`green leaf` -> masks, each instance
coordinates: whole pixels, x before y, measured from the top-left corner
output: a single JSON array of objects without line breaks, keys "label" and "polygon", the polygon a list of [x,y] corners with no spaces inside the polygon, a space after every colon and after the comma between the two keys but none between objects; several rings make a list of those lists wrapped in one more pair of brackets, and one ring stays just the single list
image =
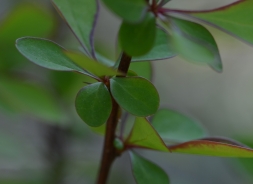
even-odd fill
[{"label": "green leaf", "polygon": [[58,123],[60,121],[65,120],[65,117],[60,110],[58,105],[53,97],[44,89],[36,85],[25,82],[22,81],[1,76],[0,79],[0,101],[5,103],[9,105],[15,112],[19,113],[23,113],[34,116],[43,120],[49,121],[54,123],[54,122]]},{"label": "green leaf", "polygon": [[51,41],[45,39],[26,37],[17,40],[16,45],[16,46],[20,53],[24,55],[26,58],[38,65],[49,69],[61,71],[74,71],[91,76],[91,75],[78,66],[74,63],[65,55],[64,50],[64,49],[55,43]]},{"label": "green leaf", "polygon": [[155,42],[152,48],[149,52],[144,55],[138,57],[134,57],[133,56],[132,61],[149,61],[165,59],[173,57],[176,55],[175,51],[172,50],[171,44],[167,38],[168,38],[168,34],[159,28],[156,28],[156,35]]},{"label": "green leaf", "polygon": [[151,80],[152,76],[152,66],[150,62],[138,62],[134,63],[130,63],[132,64],[130,66],[129,69],[135,71],[138,75],[139,76],[143,77],[149,80]]},{"label": "green leaf", "polygon": [[101,126],[97,127],[90,127],[93,132],[99,135],[104,136],[106,132],[106,124],[102,124]]},{"label": "green leaf", "polygon": [[81,89],[77,95],[75,103],[77,113],[85,123],[89,125],[89,126],[96,127],[100,126],[106,122],[110,115],[112,108],[112,103],[111,99],[110,94],[107,88],[103,83],[99,82],[86,86]]},{"label": "green leaf", "polygon": [[79,40],[89,56],[90,55],[94,56],[94,42],[93,44],[94,27],[96,22],[98,10],[98,4],[97,0],[53,0],[54,3],[56,8],[68,24]]},{"label": "green leaf", "polygon": [[98,77],[107,76],[112,76],[122,74],[107,66],[97,62],[93,60],[82,54],[75,53],[71,52],[65,52],[65,53],[74,63]]},{"label": "green leaf", "polygon": [[152,124],[153,126],[162,138],[171,141],[183,142],[195,139],[203,138],[206,134],[203,128],[194,120],[182,114],[172,110],[166,109],[162,109],[157,112],[154,116],[152,120]]},{"label": "green leaf", "polygon": [[141,147],[156,150],[168,152],[168,149],[159,135],[148,121],[147,119],[139,117],[136,117],[134,125],[130,134],[126,141],[126,145],[130,147]]},{"label": "green leaf", "polygon": [[210,65],[215,71],[220,72],[222,71],[222,65],[220,56],[218,48],[216,43],[210,32],[204,27],[199,24],[184,20],[171,17],[172,36],[170,38],[172,43],[175,50],[178,54],[187,60],[192,61],[197,63],[201,63]]},{"label": "green leaf", "polygon": [[184,153],[189,154],[193,154],[210,156],[229,157],[237,157],[252,158],[253,156],[253,149],[252,149],[235,144],[236,145],[226,143],[213,141],[207,140],[194,140],[192,141],[186,142],[181,144],[170,146],[169,147],[170,152]]},{"label": "green leaf", "polygon": [[139,155],[135,153],[130,151],[130,154],[132,166],[132,171],[134,176],[137,183],[138,184],[156,184],[154,183],[161,184],[170,184],[169,179],[167,175],[164,170],[157,165],[144,158]]},{"label": "green leaf", "polygon": [[140,56],[145,54],[149,52],[152,48],[155,42],[156,32],[156,20],[154,15],[150,11],[145,18],[141,23],[136,24],[132,24],[125,21],[122,24],[119,31],[119,40],[122,50],[131,56]]},{"label": "green leaf", "polygon": [[253,20],[253,14],[251,13],[253,10],[253,1],[251,0],[242,0],[220,8],[208,11],[198,11],[186,12],[190,15],[204,22],[209,24],[214,27],[222,30],[233,35],[234,36],[252,44],[253,44],[253,34],[252,36],[253,28],[252,22]]},{"label": "green leaf", "polygon": [[148,6],[148,4],[144,1],[146,0],[119,0],[121,1],[115,0],[102,0],[107,7],[116,14],[128,22],[138,22],[144,17],[146,12],[147,12]]},{"label": "green leaf", "polygon": [[148,116],[154,114],[157,110],[159,106],[159,95],[155,87],[154,87],[152,83],[145,79],[140,77],[115,77],[111,79],[110,80],[111,91],[112,95],[120,106],[127,111],[132,114],[137,116],[141,116],[143,117]]},{"label": "green leaf", "polygon": [[55,30],[57,25],[56,20],[52,13],[51,13],[42,6],[37,6],[26,4],[21,4],[14,8],[0,23],[0,51],[1,49],[0,56],[0,68],[6,69],[12,67],[19,67],[24,63],[20,61],[25,61],[15,47],[14,43],[17,38],[22,37],[27,35],[39,37],[47,37],[52,34]]}]

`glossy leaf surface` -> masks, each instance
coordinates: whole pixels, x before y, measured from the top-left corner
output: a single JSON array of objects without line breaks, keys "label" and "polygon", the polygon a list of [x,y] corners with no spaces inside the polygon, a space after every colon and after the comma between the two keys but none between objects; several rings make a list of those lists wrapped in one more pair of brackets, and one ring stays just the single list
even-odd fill
[{"label": "glossy leaf surface", "polygon": [[66,55],[77,65],[89,72],[95,75],[96,76],[100,76],[98,77],[105,76],[113,76],[119,74],[121,74],[115,70],[104,65],[93,60],[82,54],[70,52],[65,52]]},{"label": "glossy leaf surface", "polygon": [[164,151],[168,151],[168,149],[159,135],[148,121],[147,119],[139,117],[138,116],[135,120],[134,125],[130,134],[126,142],[127,146],[134,147],[141,147],[155,150]]},{"label": "glossy leaf surface", "polygon": [[220,56],[218,48],[216,43],[210,32],[206,28],[199,24],[184,20],[175,18],[171,18],[172,30],[172,35],[170,39],[176,52],[181,56],[187,60],[198,63],[207,64],[211,66],[215,71],[220,72],[222,71],[222,65]]},{"label": "glossy leaf surface", "polygon": [[129,68],[131,70],[132,70],[137,73],[137,75],[145,78],[149,80],[151,80],[152,76],[152,66],[150,62],[134,62],[136,63],[131,63],[131,64]]},{"label": "glossy leaf surface", "polygon": [[153,184],[157,183],[162,184],[169,184],[169,179],[167,175],[164,170],[157,165],[144,158],[137,154],[133,152],[129,152],[130,154],[132,166],[132,171],[134,176],[137,183],[138,184]]},{"label": "glossy leaf surface", "polygon": [[44,89],[36,85],[19,80],[5,77],[1,75],[0,80],[0,104],[4,103],[6,105],[10,108],[15,112],[19,113],[23,113],[34,116],[38,118],[52,122],[58,122],[64,120],[64,116],[60,110],[59,107],[53,97]]},{"label": "glossy leaf surface", "polygon": [[252,24],[253,18],[253,14],[250,12],[253,12],[253,1],[251,0],[242,0],[231,4],[214,10],[206,11],[200,12],[202,11],[190,12],[189,13],[190,15],[202,21],[231,34],[251,44],[253,44],[253,34],[252,36],[253,28]]},{"label": "glossy leaf surface", "polygon": [[128,22],[139,22],[144,16],[146,12],[148,7],[146,2],[144,1],[146,0],[119,0],[121,1],[115,0],[102,0],[109,9],[119,16],[124,20]]},{"label": "glossy leaf surface", "polygon": [[144,20],[140,23],[136,24],[132,24],[127,22],[123,22],[120,28],[119,33],[119,40],[122,50],[131,56],[140,56],[145,54],[149,52],[152,48],[155,42],[156,32],[156,24],[155,26],[156,21],[155,17],[152,13],[148,13]]},{"label": "glossy leaf surface", "polygon": [[22,54],[28,59],[38,65],[49,69],[61,71],[77,71],[77,72],[89,75],[88,73],[74,63],[65,55],[64,50],[64,49],[55,43],[51,41],[45,39],[26,37],[25,38],[21,38],[17,40],[16,45],[17,48],[20,52]]},{"label": "glossy leaf surface", "polygon": [[152,124],[153,126],[162,138],[171,141],[183,142],[195,139],[203,138],[206,134],[202,127],[194,120],[178,112],[172,110],[166,109],[162,109],[157,112],[154,116],[152,120]]},{"label": "glossy leaf surface", "polygon": [[139,77],[115,77],[111,79],[110,80],[111,92],[113,96],[119,105],[124,109],[130,113],[137,116],[143,116],[143,117],[154,114],[157,110],[159,105],[159,96],[157,91],[153,84],[151,83],[147,80],[143,78]]},{"label": "glossy leaf surface", "polygon": [[93,36],[94,28],[97,17],[97,13],[98,9],[97,0],[53,0],[54,3],[56,8],[62,16],[66,21],[70,27],[82,44],[82,45],[89,55],[92,55],[94,51]]},{"label": "glossy leaf surface", "polygon": [[75,103],[77,113],[85,123],[89,125],[89,126],[96,127],[100,126],[106,122],[109,117],[110,114],[112,109],[112,104],[110,94],[107,88],[103,83],[99,82],[86,86],[81,89],[77,95]]},{"label": "glossy leaf surface", "polygon": [[184,153],[189,154],[193,154],[210,156],[229,157],[253,158],[253,149],[237,145],[230,144],[206,140],[193,140],[195,141],[191,141],[176,145],[172,146],[169,146],[170,153],[171,152]]},{"label": "glossy leaf surface", "polygon": [[171,44],[167,38],[168,38],[168,34],[166,33],[162,30],[158,28],[156,28],[156,35],[155,42],[152,48],[149,52],[144,55],[132,58],[132,61],[149,61],[165,59],[173,57],[176,55],[175,51],[172,49]]},{"label": "glossy leaf surface", "polygon": [[1,17],[0,28],[0,41],[1,39],[0,46],[0,68],[19,67],[17,66],[24,64],[21,61],[25,60],[16,49],[14,44],[15,40],[19,38],[27,35],[39,37],[47,37],[53,34],[57,24],[54,16],[42,6],[39,7],[37,6],[26,4],[22,4],[13,9],[10,13],[5,16],[7,17]]}]

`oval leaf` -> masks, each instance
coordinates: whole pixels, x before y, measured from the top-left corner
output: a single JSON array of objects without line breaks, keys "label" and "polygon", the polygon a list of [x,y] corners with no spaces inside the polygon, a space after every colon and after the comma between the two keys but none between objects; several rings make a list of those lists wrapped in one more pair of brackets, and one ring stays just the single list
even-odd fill
[{"label": "oval leaf", "polygon": [[148,121],[147,119],[139,117],[138,116],[135,120],[135,122],[130,134],[125,143],[127,147],[138,147],[151,149],[156,150],[168,152],[168,149],[159,135]]},{"label": "oval leaf", "polygon": [[152,125],[163,139],[166,139],[170,141],[183,142],[204,137],[206,134],[204,130],[199,124],[199,123],[192,119],[182,114],[172,110],[166,109],[162,109],[157,112],[154,116],[152,120]]},{"label": "oval leaf", "polygon": [[152,48],[149,52],[142,56],[132,58],[132,61],[149,61],[165,59],[171,58],[175,56],[176,54],[174,50],[172,49],[171,44],[167,38],[168,38],[168,34],[159,28],[156,28],[156,35],[155,42]]},{"label": "oval leaf", "polygon": [[56,8],[62,16],[66,21],[83,46],[87,53],[89,55],[94,57],[94,45],[93,41],[94,31],[96,23],[96,20],[98,16],[98,1],[96,0],[53,0],[54,3]]},{"label": "oval leaf", "polygon": [[206,64],[210,65],[215,71],[220,72],[222,71],[222,65],[220,56],[218,48],[216,43],[210,32],[206,28],[199,24],[184,20],[171,17],[172,35],[170,38],[173,45],[173,47],[178,54],[187,60],[194,62]]},{"label": "oval leaf", "polygon": [[252,15],[253,7],[253,1],[251,0],[241,0],[226,6],[217,9],[205,11],[194,11],[184,12],[204,22],[205,23],[207,23],[216,28],[218,28],[230,34],[247,42],[251,44],[253,44],[253,34],[252,36],[253,28],[252,24],[253,14]]},{"label": "oval leaf", "polygon": [[170,152],[174,152],[192,154],[203,155],[210,156],[229,157],[239,157],[252,158],[253,156],[253,149],[248,148],[246,147],[230,144],[225,143],[206,140],[193,140],[195,141],[191,141],[176,145],[170,146],[169,147]]},{"label": "oval leaf", "polygon": [[120,106],[127,111],[134,115],[143,117],[148,116],[153,114],[157,111],[159,104],[159,96],[157,91],[153,84],[151,83],[147,80],[143,78],[139,77],[115,77],[111,79],[110,80],[111,91],[112,95]]},{"label": "oval leaf", "polygon": [[85,74],[91,76],[91,75],[78,66],[69,59],[64,53],[64,49],[55,43],[51,41],[45,39],[26,37],[17,40],[16,45],[17,48],[21,54],[22,54],[28,59],[38,65],[49,69],[61,71],[74,71]]},{"label": "oval leaf", "polygon": [[89,125],[89,126],[96,127],[100,126],[106,122],[110,115],[112,108],[112,103],[111,99],[110,94],[107,88],[103,83],[99,82],[86,86],[81,89],[77,95],[75,103],[77,113],[85,123]]},{"label": "oval leaf", "polygon": [[129,152],[130,154],[132,166],[132,171],[134,176],[137,183],[138,184],[156,184],[154,183],[161,184],[170,184],[169,179],[167,175],[164,170],[157,165],[144,158],[137,154],[133,152]]},{"label": "oval leaf", "polygon": [[147,11],[148,6],[145,0],[119,0],[121,1],[115,0],[103,0],[103,1],[108,8],[123,19],[128,22],[137,22],[141,20],[144,16]]},{"label": "oval leaf", "polygon": [[113,69],[95,61],[82,54],[75,53],[71,52],[65,52],[66,55],[76,64],[82,68],[88,71],[96,76],[100,77],[105,76],[109,76],[120,75],[120,73]]},{"label": "oval leaf", "polygon": [[145,54],[151,50],[155,42],[156,30],[156,20],[154,14],[150,13],[148,13],[144,20],[141,23],[137,24],[132,24],[127,22],[123,22],[120,28],[119,33],[119,40],[121,47],[125,53],[126,52],[129,56],[140,56]]}]

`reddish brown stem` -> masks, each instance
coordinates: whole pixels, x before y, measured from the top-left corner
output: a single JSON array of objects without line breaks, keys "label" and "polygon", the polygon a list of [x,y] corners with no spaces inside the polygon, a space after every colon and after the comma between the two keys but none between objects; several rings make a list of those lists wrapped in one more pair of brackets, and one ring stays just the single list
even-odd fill
[{"label": "reddish brown stem", "polygon": [[[113,143],[114,143],[116,128],[118,123],[119,115],[119,106],[113,98],[112,99],[112,110],[106,126],[106,131],[103,150],[101,163],[99,171],[97,180],[96,184],[106,184],[106,182],[108,178],[111,166],[115,158],[118,156],[116,148],[115,148]],[[124,53],[123,52],[121,59],[118,69],[118,71],[123,72],[121,73],[125,74],[117,77],[125,77],[131,62],[131,57],[130,57]]]}]

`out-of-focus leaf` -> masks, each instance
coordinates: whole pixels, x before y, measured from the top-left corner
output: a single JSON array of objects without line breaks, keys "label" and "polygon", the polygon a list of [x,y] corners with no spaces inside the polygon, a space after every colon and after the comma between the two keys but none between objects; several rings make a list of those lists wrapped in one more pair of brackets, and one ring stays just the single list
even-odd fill
[{"label": "out-of-focus leaf", "polygon": [[87,52],[88,55],[93,56],[94,56],[94,42],[93,44],[94,29],[96,22],[98,11],[98,1],[96,0],[53,0],[54,3],[56,8],[69,25],[77,37],[80,41],[82,45]]},{"label": "out-of-focus leaf", "polygon": [[207,64],[211,66],[215,71],[220,72],[222,71],[222,65],[220,56],[218,48],[216,42],[211,34],[206,28],[199,24],[184,20],[171,17],[172,36],[169,37],[177,54],[188,60],[193,62]]},{"label": "out-of-focus leaf", "polygon": [[145,118],[137,117],[135,120],[135,122],[131,132],[129,136],[126,141],[126,145],[129,147],[141,147],[156,150],[168,152],[168,149],[159,135],[152,126]]},{"label": "out-of-focus leaf", "polygon": [[184,153],[189,154],[193,154],[210,156],[229,157],[248,158],[253,158],[253,149],[247,148],[249,147],[238,146],[238,144],[229,144],[225,143],[206,140],[194,140],[192,141],[187,142],[180,144],[174,145],[169,147],[170,152]]},{"label": "out-of-focus leaf", "polygon": [[152,78],[152,66],[150,62],[138,62],[134,63],[131,63],[130,67],[128,68],[131,70],[135,71],[138,75],[139,76],[143,77],[149,80],[153,79]]},{"label": "out-of-focus leaf", "polygon": [[206,134],[202,127],[194,120],[178,112],[172,110],[166,109],[162,109],[157,112],[154,116],[152,120],[152,125],[163,139],[180,142],[184,142],[189,141],[195,139],[203,138]]},{"label": "out-of-focus leaf", "polygon": [[151,50],[146,54],[142,56],[132,58],[132,61],[151,61],[156,60],[167,59],[175,56],[176,54],[174,50],[172,49],[171,44],[167,38],[168,38],[168,34],[159,28],[156,28],[156,37],[155,42]]},{"label": "out-of-focus leaf", "polygon": [[150,11],[145,18],[141,23],[136,24],[132,24],[127,22],[123,22],[120,28],[119,33],[119,40],[122,50],[128,54],[130,56],[140,56],[145,54],[149,52],[152,48],[155,42],[156,34],[156,19],[154,15]]},{"label": "out-of-focus leaf", "polygon": [[113,76],[119,74],[121,74],[114,69],[106,66],[93,60],[82,54],[75,53],[69,52],[65,52],[66,55],[76,64],[84,69],[88,71],[96,76],[102,77],[103,76]]},{"label": "out-of-focus leaf", "polygon": [[107,88],[103,83],[99,82],[86,86],[81,89],[77,95],[75,105],[76,105],[76,109],[78,114],[84,122],[90,126],[94,127],[98,127],[105,123],[109,117],[110,114],[112,109],[112,103],[110,94]]},{"label": "out-of-focus leaf", "polygon": [[169,2],[171,0],[161,0],[159,5],[162,6],[163,6]]},{"label": "out-of-focus leaf", "polygon": [[114,0],[103,0],[103,1],[108,8],[123,19],[124,20],[128,22],[139,22],[144,16],[147,11],[148,7],[147,2],[146,4],[145,0],[122,0],[118,1]]},{"label": "out-of-focus leaf", "polygon": [[1,76],[0,79],[0,101],[3,101],[4,103],[8,103],[10,107],[14,109],[17,112],[29,114],[46,121],[57,123],[66,119],[65,115],[61,112],[58,105],[53,97],[44,89],[35,85],[25,82],[8,78]]},{"label": "out-of-focus leaf", "polygon": [[138,184],[156,184],[154,183],[161,184],[170,184],[169,179],[167,175],[164,170],[157,165],[144,158],[139,155],[135,153],[130,151],[130,154],[132,166],[132,171],[134,176],[137,183]]},{"label": "out-of-focus leaf", "polygon": [[253,44],[253,34],[252,36],[253,29],[252,22],[253,18],[253,14],[251,13],[253,10],[253,1],[251,0],[241,0],[226,6],[218,8],[218,9],[203,11],[193,11],[183,12],[181,13],[186,13],[196,18],[201,21],[224,31],[230,34],[251,44]]},{"label": "out-of-focus leaf", "polygon": [[91,127],[91,130],[96,133],[100,135],[104,136],[106,131],[106,124],[102,124],[101,126],[97,127]]},{"label": "out-of-focus leaf", "polygon": [[127,111],[134,115],[143,117],[148,116],[154,114],[157,110],[159,106],[159,95],[156,89],[153,85],[152,83],[145,79],[140,77],[115,77],[110,79],[110,81],[111,91],[112,95],[120,106]]},{"label": "out-of-focus leaf", "polygon": [[26,37],[25,38],[21,38],[17,40],[16,45],[17,48],[20,52],[22,54],[28,59],[38,65],[49,69],[61,71],[74,71],[91,76],[91,74],[87,73],[85,70],[78,66],[70,59],[65,55],[64,50],[64,49],[55,43],[51,41],[45,39]]},{"label": "out-of-focus leaf", "polygon": [[52,34],[55,29],[57,24],[54,16],[42,6],[37,6],[26,4],[21,4],[12,10],[0,24],[0,68],[6,69],[10,67],[21,66],[19,65],[23,63],[24,59],[20,54],[15,47],[14,43],[17,38],[29,35],[29,36],[42,37],[47,37]]}]

